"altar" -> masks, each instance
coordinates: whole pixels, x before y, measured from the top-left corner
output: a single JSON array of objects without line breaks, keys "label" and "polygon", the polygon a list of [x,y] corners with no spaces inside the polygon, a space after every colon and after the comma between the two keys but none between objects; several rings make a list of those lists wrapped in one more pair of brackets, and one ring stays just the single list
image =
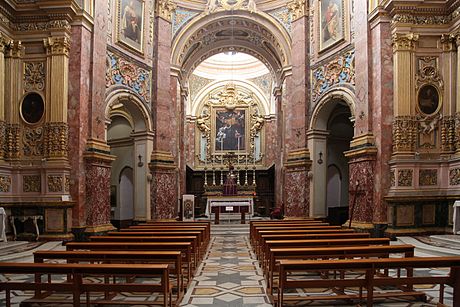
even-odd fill
[{"label": "altar", "polygon": [[253,197],[245,196],[208,196],[207,201],[206,210],[205,214],[208,216],[216,210],[219,210],[220,213],[239,213],[243,212],[248,213],[251,217],[254,213],[254,202]]}]

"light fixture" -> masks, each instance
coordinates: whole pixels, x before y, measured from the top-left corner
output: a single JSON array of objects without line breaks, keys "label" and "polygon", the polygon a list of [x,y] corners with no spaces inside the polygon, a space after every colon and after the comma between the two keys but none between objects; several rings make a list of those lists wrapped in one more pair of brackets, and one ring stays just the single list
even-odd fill
[{"label": "light fixture", "polygon": [[323,154],[320,150],[319,155],[319,159],[317,161],[318,164],[322,164],[323,163],[323,159],[322,158]]},{"label": "light fixture", "polygon": [[137,167],[141,167],[145,164],[142,162],[142,156],[140,153],[138,157],[139,161],[137,165],[139,166]]}]

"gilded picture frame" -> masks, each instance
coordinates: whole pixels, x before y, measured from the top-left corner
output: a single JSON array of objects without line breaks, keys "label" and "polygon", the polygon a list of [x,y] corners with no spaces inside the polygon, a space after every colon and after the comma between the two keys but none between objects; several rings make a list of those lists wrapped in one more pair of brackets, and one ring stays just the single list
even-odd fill
[{"label": "gilded picture frame", "polygon": [[233,152],[242,154],[247,152],[249,143],[249,110],[245,107],[240,107],[230,110],[229,110],[224,107],[220,108],[213,108],[212,115],[212,124],[211,139],[213,151],[215,153]]},{"label": "gilded picture frame", "polygon": [[144,9],[145,5],[144,0],[116,0],[117,6],[117,32],[116,37],[117,43],[140,53],[143,53],[144,36]]},{"label": "gilded picture frame", "polygon": [[347,12],[344,0],[318,0],[318,9],[319,23],[318,27],[319,35],[319,50],[320,52],[330,48],[335,45],[344,40],[346,36],[346,16]]}]

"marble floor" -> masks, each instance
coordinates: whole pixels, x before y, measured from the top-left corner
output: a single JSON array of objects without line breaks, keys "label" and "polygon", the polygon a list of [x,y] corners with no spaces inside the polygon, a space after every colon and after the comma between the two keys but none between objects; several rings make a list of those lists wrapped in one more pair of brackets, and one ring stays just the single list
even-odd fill
[{"label": "marble floor", "polygon": [[[212,237],[210,245],[204,260],[199,267],[182,301],[179,306],[214,306],[219,307],[230,306],[234,307],[241,306],[257,307],[272,306],[265,292],[265,281],[261,271],[250,247],[248,237],[248,225],[226,224],[212,226]],[[415,244],[417,256],[450,255],[460,255],[460,243],[455,236],[446,238],[428,237],[419,238],[407,237],[399,238],[401,242]],[[39,249],[62,250],[63,246],[59,242],[37,243],[14,242],[0,243],[0,261],[32,262],[32,252]],[[437,287],[427,285],[419,288],[427,294],[427,302],[407,302],[399,300],[390,300],[374,305],[383,307],[430,306],[437,306],[439,292]],[[136,294],[124,293],[127,299],[140,301],[135,306],[143,306],[142,302],[156,300],[156,297],[149,297]],[[13,292],[13,306],[19,306],[19,302],[30,297],[31,293],[17,291]],[[449,286],[445,288],[445,305],[452,306],[452,290]],[[427,270],[420,270],[415,274],[434,275],[446,272],[434,268]],[[357,304],[343,305],[343,301],[339,302],[327,301],[319,306],[361,306]],[[311,294],[311,289],[297,289],[295,293],[304,295]],[[5,293],[0,292],[0,306],[5,306]],[[314,306],[307,301],[300,304],[294,304],[286,306]],[[327,295],[332,292],[328,289],[324,289],[321,293]],[[30,278],[26,276],[20,277],[15,279]],[[5,280],[4,276],[0,275],[0,280]],[[57,306],[51,304],[47,306]]]}]

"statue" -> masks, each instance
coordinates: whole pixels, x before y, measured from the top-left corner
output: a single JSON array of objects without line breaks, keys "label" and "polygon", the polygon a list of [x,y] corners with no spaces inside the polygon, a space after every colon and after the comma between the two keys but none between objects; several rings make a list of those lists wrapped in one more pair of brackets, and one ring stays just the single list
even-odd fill
[{"label": "statue", "polygon": [[248,9],[250,13],[254,13],[256,10],[256,5],[255,0],[248,0],[248,4],[247,9]]},{"label": "statue", "polygon": [[236,176],[238,175],[233,172],[234,168],[230,161],[229,166],[229,172],[225,181],[223,189],[223,195],[226,196],[230,196],[237,195],[237,193]]}]

